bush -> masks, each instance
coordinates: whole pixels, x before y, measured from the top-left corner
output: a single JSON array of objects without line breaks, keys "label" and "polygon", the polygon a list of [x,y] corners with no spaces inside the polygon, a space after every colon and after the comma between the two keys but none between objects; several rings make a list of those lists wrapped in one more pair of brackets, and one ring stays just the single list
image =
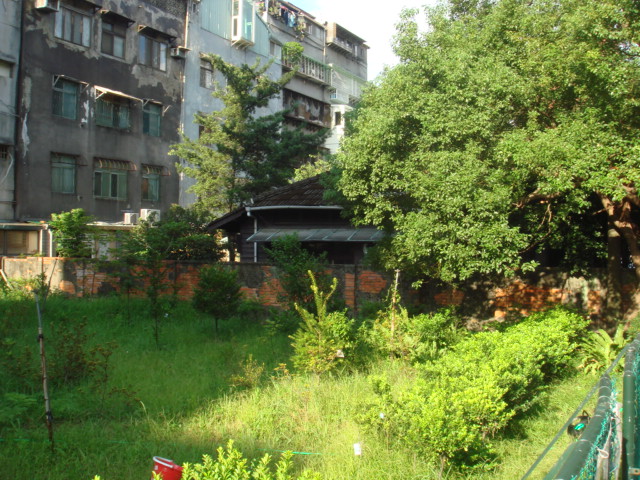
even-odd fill
[{"label": "bush", "polygon": [[342,367],[352,367],[359,363],[358,350],[360,337],[355,320],[348,318],[345,311],[327,312],[327,304],[338,286],[335,278],[328,293],[323,292],[317,284],[312,272],[308,272],[311,282],[311,289],[314,296],[316,315],[301,306],[295,306],[302,319],[300,327],[292,336],[294,352],[292,359],[294,366],[299,370],[318,374],[337,370]]},{"label": "bush", "polygon": [[402,307],[390,308],[379,311],[370,333],[370,341],[375,351],[382,355],[394,358],[400,358],[412,363],[434,360],[461,339],[464,335],[463,331],[458,328],[459,320],[453,313],[451,309],[444,309],[432,314],[422,314],[410,316],[406,308]]},{"label": "bush", "polygon": [[203,462],[199,464],[193,464],[185,463],[183,467],[182,480],[189,480],[296,480],[322,480],[318,474],[306,471],[299,476],[294,477],[291,472],[292,466],[291,453],[283,453],[280,459],[275,465],[275,470],[271,465],[271,456],[266,454],[259,460],[250,463],[233,445],[233,441],[229,441],[226,448],[218,447],[217,452],[218,458],[214,461],[210,455],[203,455]]},{"label": "bush", "polygon": [[364,416],[367,424],[381,428],[398,440],[417,448],[426,455],[439,458],[443,466],[448,463],[461,465],[486,461],[492,456],[491,446],[487,439],[506,427],[513,417],[531,407],[545,384],[564,370],[577,346],[576,339],[583,333],[588,321],[576,314],[557,308],[543,313],[535,314],[503,331],[481,332],[460,342],[434,361],[424,364],[421,368],[422,378],[409,390],[392,395],[391,389],[378,379],[376,387],[377,402],[369,406]]},{"label": "bush", "polygon": [[215,321],[215,331],[218,332],[218,318],[227,318],[236,313],[240,305],[241,299],[240,285],[237,278],[237,272],[230,270],[218,265],[211,265],[201,269],[198,283],[194,291],[193,300],[192,300],[194,308],[204,313],[212,315]]}]

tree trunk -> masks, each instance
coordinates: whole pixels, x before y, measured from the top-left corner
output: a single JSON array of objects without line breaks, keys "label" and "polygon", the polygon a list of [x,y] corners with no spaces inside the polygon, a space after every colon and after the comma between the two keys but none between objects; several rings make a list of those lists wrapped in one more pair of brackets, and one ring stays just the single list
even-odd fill
[{"label": "tree trunk", "polygon": [[[630,253],[630,258],[635,270],[636,282],[640,282],[640,249],[638,243],[638,234],[640,231],[637,224],[633,220],[631,213],[635,204],[634,199],[628,196],[619,201],[614,202],[612,199],[605,195],[599,194],[600,199],[608,215],[609,229],[613,228],[625,243]],[[624,318],[628,322],[640,313],[640,298],[637,291],[632,293],[630,298],[631,304],[623,314]],[[617,260],[610,256],[609,261],[609,268],[615,260],[618,269],[621,269],[622,261],[619,249],[617,253],[613,250],[614,245],[610,245],[609,255],[617,255]],[[618,288],[618,293],[622,299],[622,287],[621,282]],[[614,293],[609,292],[608,297]]]},{"label": "tree trunk", "polygon": [[608,222],[607,237],[608,248],[607,257],[607,283],[606,296],[603,314],[606,327],[615,327],[616,323],[622,318],[622,273],[621,262],[622,240],[619,233],[615,228],[611,221]]}]

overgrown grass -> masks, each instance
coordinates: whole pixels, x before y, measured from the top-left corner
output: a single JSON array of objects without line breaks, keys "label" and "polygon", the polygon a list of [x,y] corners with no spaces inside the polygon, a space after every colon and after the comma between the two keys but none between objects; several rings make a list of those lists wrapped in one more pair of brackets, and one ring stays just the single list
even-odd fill
[{"label": "overgrown grass", "polygon": [[[297,464],[320,472],[325,480],[436,479],[439,470],[411,449],[400,447],[393,439],[368,433],[356,420],[361,405],[374,398],[367,378],[369,374],[382,374],[400,384],[411,384],[416,373],[399,362],[385,361],[373,366],[371,372],[320,377],[294,375],[281,365],[289,362],[291,350],[289,337],[268,333],[254,315],[242,315],[220,323],[220,331],[216,336],[211,319],[194,311],[189,304],[179,302],[162,321],[159,349],[155,343],[146,301],[139,299],[104,298],[79,300],[52,296],[47,304],[45,340],[52,342],[56,324],[62,322],[74,325],[85,320],[89,346],[112,344],[107,380],[94,387],[87,381],[72,385],[55,385],[50,391],[55,422],[55,449],[52,454],[44,424],[44,410],[38,382],[21,392],[39,400],[17,414],[0,415],[0,471],[3,478],[28,479],[88,479],[97,474],[104,480],[149,478],[154,454],[179,462],[200,462],[203,453],[214,454],[216,448],[233,438],[237,448],[252,458],[292,449]],[[595,377],[571,375],[548,391],[542,404],[533,414],[518,421],[504,438],[493,440],[500,456],[499,466],[485,473],[476,469],[468,478],[515,479],[525,472],[595,382]],[[31,299],[18,300],[0,295],[0,335],[14,339],[17,345],[32,346],[33,366],[38,367],[36,310]],[[256,366],[264,364],[264,374],[254,388],[233,387],[233,377],[255,383]],[[8,380],[8,372],[0,372],[0,402],[7,391],[18,391]],[[549,463],[570,440],[565,436],[548,459]],[[465,473],[445,472],[445,478],[465,478]],[[362,456],[354,455],[354,443],[362,444]],[[251,354],[254,364],[245,362]]]}]

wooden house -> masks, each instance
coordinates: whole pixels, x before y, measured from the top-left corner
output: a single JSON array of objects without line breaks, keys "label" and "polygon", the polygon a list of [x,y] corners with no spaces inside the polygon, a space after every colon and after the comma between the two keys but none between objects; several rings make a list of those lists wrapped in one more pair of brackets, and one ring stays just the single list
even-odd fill
[{"label": "wooden house", "polygon": [[231,261],[250,262],[269,262],[264,247],[269,247],[274,240],[283,236],[296,234],[306,249],[315,253],[326,252],[328,261],[334,264],[357,264],[361,262],[367,248],[381,239],[384,233],[372,227],[354,228],[348,220],[341,216],[343,207],[323,201],[324,188],[321,183],[318,175],[265,193],[256,198],[251,204],[240,207],[209,224],[210,230],[224,230],[235,252],[230,255]]}]

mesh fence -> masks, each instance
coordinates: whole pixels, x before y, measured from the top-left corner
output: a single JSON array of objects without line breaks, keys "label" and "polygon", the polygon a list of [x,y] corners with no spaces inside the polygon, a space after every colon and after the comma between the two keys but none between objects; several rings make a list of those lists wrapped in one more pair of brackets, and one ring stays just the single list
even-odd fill
[{"label": "mesh fence", "polygon": [[[640,382],[638,378],[640,371],[640,334],[634,341],[623,349],[597,384],[598,398],[597,405],[593,416],[577,441],[571,444],[544,478],[546,480],[615,480],[640,479],[640,453],[637,444],[640,427]],[[558,439],[577,416],[596,391],[595,386],[571,417],[521,480],[526,480],[537,467]],[[623,404],[618,403],[618,392],[615,382],[609,376],[619,363],[624,354],[626,356],[624,374],[622,384]]]}]

